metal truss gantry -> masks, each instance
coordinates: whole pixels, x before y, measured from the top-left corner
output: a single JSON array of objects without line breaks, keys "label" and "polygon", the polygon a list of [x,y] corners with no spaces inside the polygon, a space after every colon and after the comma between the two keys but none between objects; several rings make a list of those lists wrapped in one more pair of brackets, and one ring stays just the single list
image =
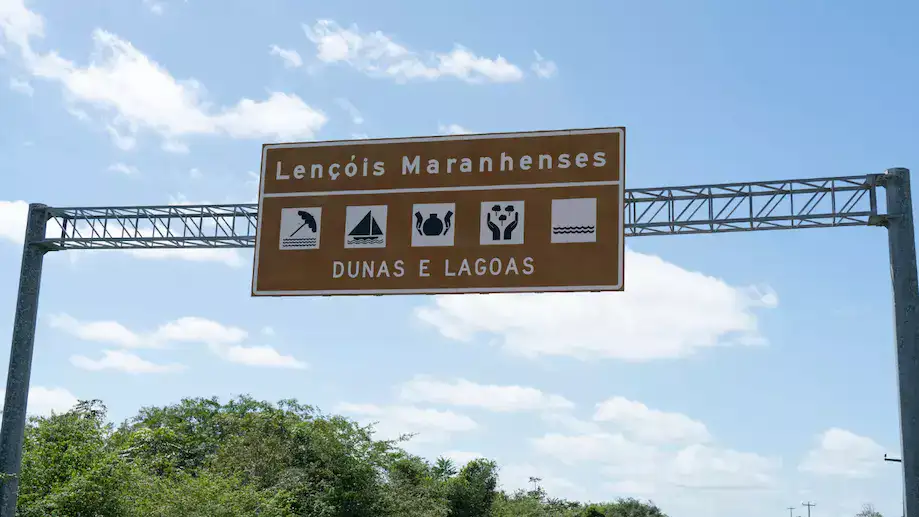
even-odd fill
[{"label": "metal truss gantry", "polygon": [[[888,169],[885,174],[626,190],[624,211],[626,236],[679,235],[855,226],[878,226],[887,228],[893,293],[900,410],[905,517],[919,517],[919,389],[919,284],[908,169]],[[61,208],[32,204],[29,209],[0,437],[0,517],[15,517],[18,487],[43,256],[50,251],[89,249],[242,248],[254,247],[258,210],[255,204]],[[886,211],[879,210],[878,187],[884,187]]]},{"label": "metal truss gantry", "polygon": [[[876,193],[879,175],[858,176],[657,188],[627,189],[625,195],[625,228],[627,237],[853,226],[864,226],[879,222]],[[48,250],[131,248],[245,248],[254,246],[258,212],[256,204],[230,205],[186,205],[76,208],[47,208],[49,222],[45,237],[39,244]]]}]

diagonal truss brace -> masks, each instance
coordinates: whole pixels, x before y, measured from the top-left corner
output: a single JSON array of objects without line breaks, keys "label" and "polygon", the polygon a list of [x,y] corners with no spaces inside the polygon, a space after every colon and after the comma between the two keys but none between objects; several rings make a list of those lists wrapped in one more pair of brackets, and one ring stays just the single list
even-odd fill
[{"label": "diagonal truss brace", "polygon": [[[673,187],[627,189],[625,193],[625,229],[627,237],[855,226],[883,225],[885,216],[878,212],[877,186],[882,186],[884,174],[854,176]],[[48,250],[170,248],[245,248],[254,246],[259,208],[254,204],[229,204],[66,208],[48,208],[49,220],[45,239],[39,243]]]}]

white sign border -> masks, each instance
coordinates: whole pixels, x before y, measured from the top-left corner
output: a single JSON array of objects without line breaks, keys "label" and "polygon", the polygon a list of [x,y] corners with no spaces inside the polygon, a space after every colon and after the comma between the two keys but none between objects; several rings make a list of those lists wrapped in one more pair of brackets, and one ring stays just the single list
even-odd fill
[{"label": "white sign border", "polygon": [[[622,291],[624,282],[625,192],[625,144],[624,127],[518,132],[508,133],[490,133],[398,138],[346,140],[267,144],[263,146],[260,169],[258,206],[259,210],[253,259],[253,270],[251,288],[251,296],[276,296],[389,295],[524,293]],[[271,149],[281,149],[353,145],[373,145],[398,143],[467,140],[490,140],[508,138],[526,138],[590,134],[619,134],[619,167],[620,177],[618,181],[560,183],[532,185],[511,185],[406,189],[362,190],[347,192],[356,194],[391,193],[395,191],[445,191],[461,189],[476,190],[499,190],[527,188],[544,188],[574,186],[588,186],[592,184],[618,184],[621,212],[619,234],[619,283],[614,285],[584,286],[543,286],[478,288],[386,289],[293,290],[273,291],[257,290],[258,261],[261,242],[263,216],[261,212],[266,195],[264,191],[267,166],[267,152]],[[310,192],[274,195],[270,194],[266,197],[344,195],[340,191],[327,192]]]}]

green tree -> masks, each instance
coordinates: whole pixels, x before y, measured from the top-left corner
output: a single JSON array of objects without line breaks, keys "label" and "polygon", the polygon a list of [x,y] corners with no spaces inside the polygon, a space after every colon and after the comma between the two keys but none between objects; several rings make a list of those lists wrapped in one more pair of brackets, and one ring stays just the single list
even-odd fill
[{"label": "green tree", "polygon": [[864,504],[861,511],[855,515],[858,517],[883,517],[881,513],[876,510],[873,505],[869,504]]},{"label": "green tree", "polygon": [[372,426],[363,426],[340,416],[322,414],[317,410],[288,399],[275,404],[241,396],[222,404],[217,398],[189,398],[165,407],[146,407],[115,429],[106,419],[106,408],[98,401],[82,401],[66,413],[28,419],[20,484],[19,517],[249,517],[666,517],[656,506],[629,499],[590,505],[550,497],[533,477],[533,488],[508,494],[498,489],[498,467],[493,461],[477,458],[459,469],[448,459],[441,457],[431,463],[400,448],[407,436],[394,440],[376,440]]},{"label": "green tree", "polygon": [[128,491],[135,480],[134,472],[119,456],[116,450],[110,445],[111,425],[105,422],[106,408],[99,400],[81,401],[70,411],[45,417],[31,417],[26,428],[19,491],[18,515],[22,517],[57,516],[124,516],[129,504]]},{"label": "green tree", "polygon": [[424,459],[401,452],[396,454],[388,469],[387,476],[386,507],[390,509],[391,515],[410,517],[447,517],[450,511],[444,496],[445,490],[445,483],[442,472],[437,472],[437,467],[429,465]]},{"label": "green tree", "polygon": [[588,512],[593,511],[595,513],[585,513],[583,517],[594,517],[597,515],[604,517],[668,517],[654,503],[650,501],[646,503],[634,498],[622,498],[610,503],[592,504],[584,510]]},{"label": "green tree", "polygon": [[141,483],[133,487],[134,498],[130,515],[140,517],[233,517],[255,515],[262,517],[292,517],[297,515],[290,510],[283,497],[272,496],[240,481],[238,477],[228,477],[205,471],[195,475],[181,472],[169,477],[145,477]]},{"label": "green tree", "polygon": [[445,481],[457,474],[458,472],[454,463],[451,459],[443,457],[437,457],[433,466],[433,474],[438,480]]},{"label": "green tree", "polygon": [[496,494],[497,479],[497,466],[493,461],[482,459],[477,459],[471,461],[464,466],[457,475],[447,480],[447,497],[449,504],[451,517],[485,517],[490,514]]},{"label": "green tree", "polygon": [[533,492],[520,489],[516,491],[511,495],[502,492],[497,495],[494,501],[492,509],[492,517],[553,517],[564,514],[554,512],[544,504],[542,500],[533,496]]},{"label": "green tree", "polygon": [[[215,399],[185,399],[176,405],[163,408],[145,408],[130,424],[122,428],[124,443],[136,445],[130,449],[141,463],[154,466],[157,474],[180,472],[195,474],[205,469],[227,477],[236,477],[256,490],[282,491],[288,508],[295,513],[320,517],[337,515],[362,516],[386,515],[381,471],[394,447],[390,442],[373,441],[370,430],[341,417],[320,415],[313,408],[285,400],[276,405],[243,396],[222,405]],[[162,461],[163,452],[168,452],[170,460]]]}]

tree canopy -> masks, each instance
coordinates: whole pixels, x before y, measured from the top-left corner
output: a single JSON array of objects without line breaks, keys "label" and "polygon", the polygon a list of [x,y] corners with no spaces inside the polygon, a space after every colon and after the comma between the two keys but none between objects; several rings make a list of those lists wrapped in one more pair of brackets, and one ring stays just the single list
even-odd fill
[{"label": "tree canopy", "polygon": [[881,513],[877,511],[873,505],[869,504],[864,504],[862,510],[858,513],[857,513],[855,517],[883,517]]},{"label": "tree canopy", "polygon": [[627,498],[600,504],[586,504],[549,497],[533,477],[534,488],[509,494],[499,489],[499,467],[495,462],[481,457],[459,467],[446,457],[429,461],[401,449],[402,440],[376,440],[372,428],[337,415],[327,415],[291,399],[274,404],[242,396],[224,403],[215,398],[186,399],[167,407],[146,407],[117,427],[107,421],[106,407],[98,400],[82,401],[65,413],[29,418],[26,431],[17,516],[26,517],[53,516],[64,517],[238,517],[243,516],[282,517],[667,517],[655,504]]}]

